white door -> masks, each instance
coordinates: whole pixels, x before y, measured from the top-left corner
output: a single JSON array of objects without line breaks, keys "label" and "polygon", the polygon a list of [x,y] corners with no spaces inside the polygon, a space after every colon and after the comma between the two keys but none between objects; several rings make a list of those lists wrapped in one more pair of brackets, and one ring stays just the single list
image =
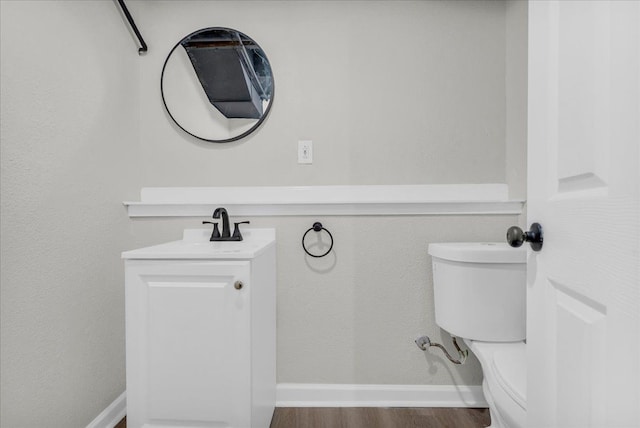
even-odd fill
[{"label": "white door", "polygon": [[639,255],[640,105],[640,2],[634,1],[530,1],[529,6],[529,100],[528,221],[542,223],[545,242],[540,253],[529,250],[527,340],[528,380],[527,403],[529,427],[640,427],[640,259]]},{"label": "white door", "polygon": [[[250,341],[250,263],[246,261],[162,261],[128,260],[126,264],[127,392],[127,425],[133,427],[250,427],[251,404]],[[243,288],[234,288],[235,281],[243,281]]]}]

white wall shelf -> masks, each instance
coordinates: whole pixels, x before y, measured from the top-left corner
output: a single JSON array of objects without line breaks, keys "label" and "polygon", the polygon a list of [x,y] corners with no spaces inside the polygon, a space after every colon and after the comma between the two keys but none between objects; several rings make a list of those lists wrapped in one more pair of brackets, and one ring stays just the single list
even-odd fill
[{"label": "white wall shelf", "polygon": [[296,216],[395,215],[517,215],[523,212],[524,200],[508,200],[508,188],[506,184],[457,184],[453,185],[387,185],[256,187],[194,187],[142,188],[140,202],[124,202],[130,217],[192,217],[209,216],[216,207],[223,206],[238,216]]}]

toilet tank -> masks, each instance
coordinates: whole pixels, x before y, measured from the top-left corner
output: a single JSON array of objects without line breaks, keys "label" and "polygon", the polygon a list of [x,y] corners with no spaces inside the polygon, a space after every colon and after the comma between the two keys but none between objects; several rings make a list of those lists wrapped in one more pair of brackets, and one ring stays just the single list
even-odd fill
[{"label": "toilet tank", "polygon": [[526,333],[526,248],[510,248],[506,243],[434,243],[429,245],[428,253],[432,256],[435,312],[436,323],[452,335],[473,340],[496,342],[507,342],[525,340]]}]

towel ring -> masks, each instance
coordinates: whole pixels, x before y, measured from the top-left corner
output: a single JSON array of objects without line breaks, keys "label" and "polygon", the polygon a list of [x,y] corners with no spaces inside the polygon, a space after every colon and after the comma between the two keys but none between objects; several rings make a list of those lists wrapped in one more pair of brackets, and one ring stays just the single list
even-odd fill
[{"label": "towel ring", "polygon": [[[304,250],[308,255],[312,257],[319,258],[326,256],[332,249],[334,244],[334,240],[332,234],[325,228],[324,228],[320,222],[315,222],[312,227],[307,230],[304,234],[302,238],[302,246]],[[322,230],[326,231],[330,238],[331,242],[329,249],[324,253],[320,255],[316,255],[309,252],[305,245],[305,239],[308,233],[312,230],[316,232],[321,232]]]}]

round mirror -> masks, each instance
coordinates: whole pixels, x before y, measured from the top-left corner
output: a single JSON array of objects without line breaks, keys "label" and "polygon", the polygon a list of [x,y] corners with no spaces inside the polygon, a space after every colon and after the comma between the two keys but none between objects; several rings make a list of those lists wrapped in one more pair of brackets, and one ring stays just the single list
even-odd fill
[{"label": "round mirror", "polygon": [[173,47],[164,64],[161,77],[161,93],[166,110],[175,123],[188,134],[205,141],[221,143],[234,141],[243,138],[256,130],[268,115],[273,99],[274,85],[271,67],[265,53],[255,41],[241,32],[231,29],[219,27],[200,29],[185,37]]}]

